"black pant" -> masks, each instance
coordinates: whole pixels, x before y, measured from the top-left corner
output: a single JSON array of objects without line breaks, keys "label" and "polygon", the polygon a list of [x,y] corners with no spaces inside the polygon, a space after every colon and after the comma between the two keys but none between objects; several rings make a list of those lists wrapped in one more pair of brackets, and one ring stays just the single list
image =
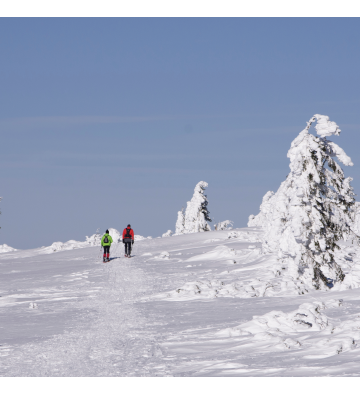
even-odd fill
[{"label": "black pant", "polygon": [[127,240],[125,238],[125,253],[126,255],[130,255],[131,253],[132,245],[132,241],[131,239]]},{"label": "black pant", "polygon": [[104,250],[104,254],[109,254],[110,252],[110,246],[103,246]]}]

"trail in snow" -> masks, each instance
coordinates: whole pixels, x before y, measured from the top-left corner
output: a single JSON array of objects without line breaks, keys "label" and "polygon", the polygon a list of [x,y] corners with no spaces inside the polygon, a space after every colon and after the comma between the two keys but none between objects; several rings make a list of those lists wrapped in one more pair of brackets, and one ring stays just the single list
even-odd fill
[{"label": "trail in snow", "polygon": [[[91,266],[102,268],[97,270],[97,281],[91,282],[79,289],[63,289],[57,296],[64,300],[64,294],[71,294],[77,299],[65,307],[68,312],[74,308],[76,324],[62,333],[44,340],[42,335],[34,341],[20,345],[3,343],[0,348],[0,376],[118,376],[167,375],[167,370],[155,368],[161,352],[157,344],[156,336],[134,305],[136,299],[148,291],[152,284],[145,276],[143,270],[136,267],[136,258],[130,259],[116,259],[100,267],[99,260],[91,262]],[[32,312],[27,305],[22,307],[22,313],[43,315],[44,307],[38,293],[35,298],[40,309]],[[75,281],[84,273],[80,272],[71,274]],[[54,289],[47,289],[47,294],[54,296]],[[55,317],[54,326],[58,323],[60,317]],[[27,331],[31,331],[32,327],[28,324]],[[51,321],[52,317],[48,315],[47,321]],[[61,287],[65,288],[63,280]],[[40,328],[39,333],[44,333]]]}]

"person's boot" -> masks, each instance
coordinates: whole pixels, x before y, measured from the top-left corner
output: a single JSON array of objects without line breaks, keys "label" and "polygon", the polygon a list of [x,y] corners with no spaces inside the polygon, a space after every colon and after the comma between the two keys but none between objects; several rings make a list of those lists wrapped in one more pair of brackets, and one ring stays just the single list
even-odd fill
[{"label": "person's boot", "polygon": [[107,262],[106,261],[106,257],[104,253],[103,259],[103,263]]}]

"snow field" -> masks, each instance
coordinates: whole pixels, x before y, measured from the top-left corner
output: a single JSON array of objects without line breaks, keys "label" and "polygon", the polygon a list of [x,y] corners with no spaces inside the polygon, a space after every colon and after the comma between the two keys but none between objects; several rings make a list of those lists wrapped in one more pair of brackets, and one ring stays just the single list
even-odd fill
[{"label": "snow field", "polygon": [[314,291],[299,295],[290,278],[276,275],[277,256],[273,254],[262,254],[261,245],[263,230],[259,228],[247,228],[228,231],[208,232],[145,240],[135,244],[133,259],[123,258],[123,244],[112,247],[111,262],[102,264],[99,246],[90,246],[43,255],[42,249],[4,253],[0,257],[0,375],[5,376],[287,376],[358,375],[358,361],[360,357],[360,288],[356,287],[357,282],[358,248],[350,245],[341,264],[348,278],[353,277],[346,287],[324,291]]}]

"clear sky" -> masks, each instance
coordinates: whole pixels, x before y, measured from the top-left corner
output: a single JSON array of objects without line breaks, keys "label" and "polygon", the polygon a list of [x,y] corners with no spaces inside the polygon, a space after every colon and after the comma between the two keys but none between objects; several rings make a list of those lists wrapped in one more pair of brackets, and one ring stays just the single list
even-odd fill
[{"label": "clear sky", "polygon": [[333,139],[352,157],[355,167],[346,169],[345,174],[352,176],[355,191],[360,194],[360,96],[360,19],[237,18],[231,19],[149,19],[22,19],[0,19],[0,133],[0,193],[1,197],[0,241],[16,248],[32,248],[70,239],[83,240],[100,228],[114,227],[120,230],[130,223],[138,234],[155,237],[175,227],[177,212],[191,197],[196,183],[202,180],[210,183],[207,191],[210,214],[217,221],[231,219],[237,227],[246,226],[248,215],[257,214],[263,195],[269,190],[276,190],[289,172],[287,152],[291,142],[315,113],[326,114],[341,127],[342,135]]}]

